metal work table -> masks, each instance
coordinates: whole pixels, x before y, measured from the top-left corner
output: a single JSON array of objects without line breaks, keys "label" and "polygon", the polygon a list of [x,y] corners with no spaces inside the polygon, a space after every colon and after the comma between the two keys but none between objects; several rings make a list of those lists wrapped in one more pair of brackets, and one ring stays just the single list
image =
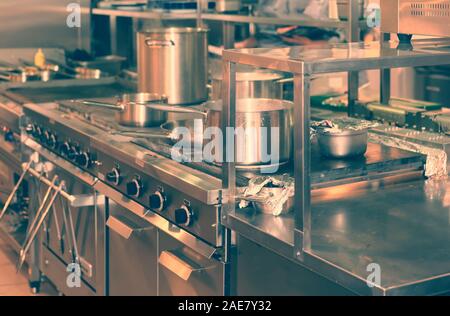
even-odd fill
[{"label": "metal work table", "polygon": [[[338,201],[331,203],[318,203],[312,188],[312,148],[310,140],[310,123],[311,117],[309,88],[312,75],[323,73],[349,72],[349,87],[348,114],[352,115],[358,92],[357,72],[365,70],[450,64],[450,43],[428,41],[399,46],[397,42],[383,42],[340,44],[327,44],[316,48],[294,47],[268,49],[262,48],[223,51],[223,64],[224,87],[223,96],[224,108],[222,120],[223,128],[236,126],[236,77],[236,64],[242,64],[291,73],[294,77],[294,140],[295,210],[290,220],[280,220],[289,227],[277,231],[276,224],[269,224],[259,216],[248,218],[235,209],[236,171],[235,164],[231,162],[224,164],[222,182],[228,194],[228,203],[223,206],[225,217],[222,222],[226,226],[262,243],[272,243],[288,256],[305,266],[360,294],[399,294],[403,291],[414,294],[436,294],[450,288],[447,277],[438,277],[448,272],[432,260],[428,268],[424,266],[431,247],[424,241],[412,241],[411,233],[418,234],[415,238],[434,239],[437,244],[433,256],[444,252],[437,245],[449,236],[444,230],[448,229],[448,210],[444,204],[436,204],[419,192],[423,181],[410,187],[406,185],[372,192],[368,195],[358,196],[351,190]],[[371,288],[366,285],[367,269],[354,263],[368,262],[372,257],[385,269],[381,284]],[[408,215],[420,217],[416,212],[434,211],[442,216],[435,222],[442,231],[442,235],[437,236],[426,220],[416,221]],[[330,225],[346,217],[347,230],[346,240],[341,239],[341,231]],[[386,232],[399,229],[398,236],[410,236],[402,240],[388,240]],[[402,268],[403,260],[396,253],[403,254],[404,259],[412,258],[408,268]],[[341,186],[324,189],[333,194]],[[382,89],[380,98],[386,101],[386,90]],[[443,255],[440,259],[448,265],[450,259]],[[360,256],[368,256],[366,261],[356,260]],[[416,252],[414,256],[408,254],[413,246]],[[422,279],[428,279],[420,284],[410,285]],[[226,147],[223,156],[227,157]],[[407,274],[398,273],[399,269]],[[353,243],[343,244],[349,240]],[[405,224],[413,220],[411,225]]]},{"label": "metal work table", "polygon": [[[304,265],[358,294],[365,295],[433,295],[450,291],[450,200],[447,192],[450,192],[450,182],[444,180],[430,181],[416,180],[384,187],[356,188],[351,185],[320,190],[312,203],[312,243],[310,256],[305,259]],[[249,209],[236,211],[231,217],[234,226],[239,228],[241,234],[285,257],[292,257],[294,242],[292,232],[294,228],[294,219],[292,213],[278,217],[256,213]],[[367,266],[372,263],[380,264],[381,270],[381,287],[370,288],[366,285]]]}]

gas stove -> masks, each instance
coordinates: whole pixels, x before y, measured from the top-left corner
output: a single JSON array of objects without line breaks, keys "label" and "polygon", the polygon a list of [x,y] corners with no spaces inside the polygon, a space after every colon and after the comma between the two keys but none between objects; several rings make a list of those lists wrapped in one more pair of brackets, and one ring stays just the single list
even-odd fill
[{"label": "gas stove", "polygon": [[223,230],[220,221],[222,187],[219,179],[206,173],[188,167],[132,142],[133,138],[121,135],[123,131],[144,132],[156,131],[158,129],[132,129],[116,124],[112,111],[76,104],[69,102],[38,104],[28,104],[23,107],[26,118],[25,130],[27,135],[46,150],[50,151],[96,177],[103,183],[123,194],[124,198],[135,201],[145,209],[140,215],[144,217],[156,214],[166,219],[173,225],[172,229],[182,229],[201,239],[214,247],[221,247]]}]

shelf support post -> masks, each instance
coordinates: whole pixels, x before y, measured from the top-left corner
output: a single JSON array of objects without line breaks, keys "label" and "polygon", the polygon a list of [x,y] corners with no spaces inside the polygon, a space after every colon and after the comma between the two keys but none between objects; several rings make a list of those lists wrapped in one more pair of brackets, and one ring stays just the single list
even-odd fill
[{"label": "shelf support post", "polygon": [[[389,105],[390,98],[391,92],[391,69],[387,68],[388,69],[381,69],[380,72],[380,103],[385,105]],[[384,42],[388,42],[390,39],[390,33],[381,33],[380,41],[382,46]]]},{"label": "shelf support post", "polygon": [[295,231],[294,235],[295,245],[295,255],[299,260],[303,260],[303,253],[311,250],[311,203],[310,198],[311,194],[310,175],[310,159],[311,155],[310,142],[310,75],[303,73],[294,75],[294,117],[293,121],[294,127],[294,156],[295,200]]}]

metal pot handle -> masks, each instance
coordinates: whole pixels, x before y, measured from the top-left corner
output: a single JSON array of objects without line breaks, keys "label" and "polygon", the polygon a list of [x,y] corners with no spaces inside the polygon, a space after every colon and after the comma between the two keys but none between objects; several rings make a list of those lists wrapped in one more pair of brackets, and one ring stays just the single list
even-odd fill
[{"label": "metal pot handle", "polygon": [[121,105],[114,104],[110,103],[95,101],[84,100],[80,101],[73,100],[72,102],[80,102],[85,105],[95,106],[118,111],[123,111],[124,109],[125,108]]},{"label": "metal pot handle", "polygon": [[156,104],[150,104],[146,103],[148,104],[141,104],[148,108],[155,110],[172,112],[177,113],[183,113],[198,114],[206,117],[207,116],[207,112],[202,110],[190,108],[188,107],[184,107],[172,105]]},{"label": "metal pot handle", "polygon": [[175,42],[171,40],[155,40],[150,38],[146,38],[145,40],[145,44],[149,47],[156,47],[160,48],[167,47],[171,47],[175,46]]},{"label": "metal pot handle", "polygon": [[23,181],[27,172],[31,168],[32,160],[30,160],[26,165],[20,177],[15,186],[11,192],[6,202],[5,203],[3,208],[0,214],[0,222],[10,205],[14,197]]}]

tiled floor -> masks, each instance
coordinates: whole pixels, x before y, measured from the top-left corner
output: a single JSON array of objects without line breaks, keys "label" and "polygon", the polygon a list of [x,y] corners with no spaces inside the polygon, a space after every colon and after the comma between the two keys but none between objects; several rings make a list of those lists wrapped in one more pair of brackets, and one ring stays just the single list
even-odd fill
[{"label": "tiled floor", "polygon": [[[25,265],[19,273],[16,273],[17,254],[15,253],[5,241],[0,238],[0,296],[32,296],[26,275],[26,271],[27,267]],[[41,285],[41,291],[37,295],[41,296],[56,295],[57,291],[52,286],[46,282]]]}]

